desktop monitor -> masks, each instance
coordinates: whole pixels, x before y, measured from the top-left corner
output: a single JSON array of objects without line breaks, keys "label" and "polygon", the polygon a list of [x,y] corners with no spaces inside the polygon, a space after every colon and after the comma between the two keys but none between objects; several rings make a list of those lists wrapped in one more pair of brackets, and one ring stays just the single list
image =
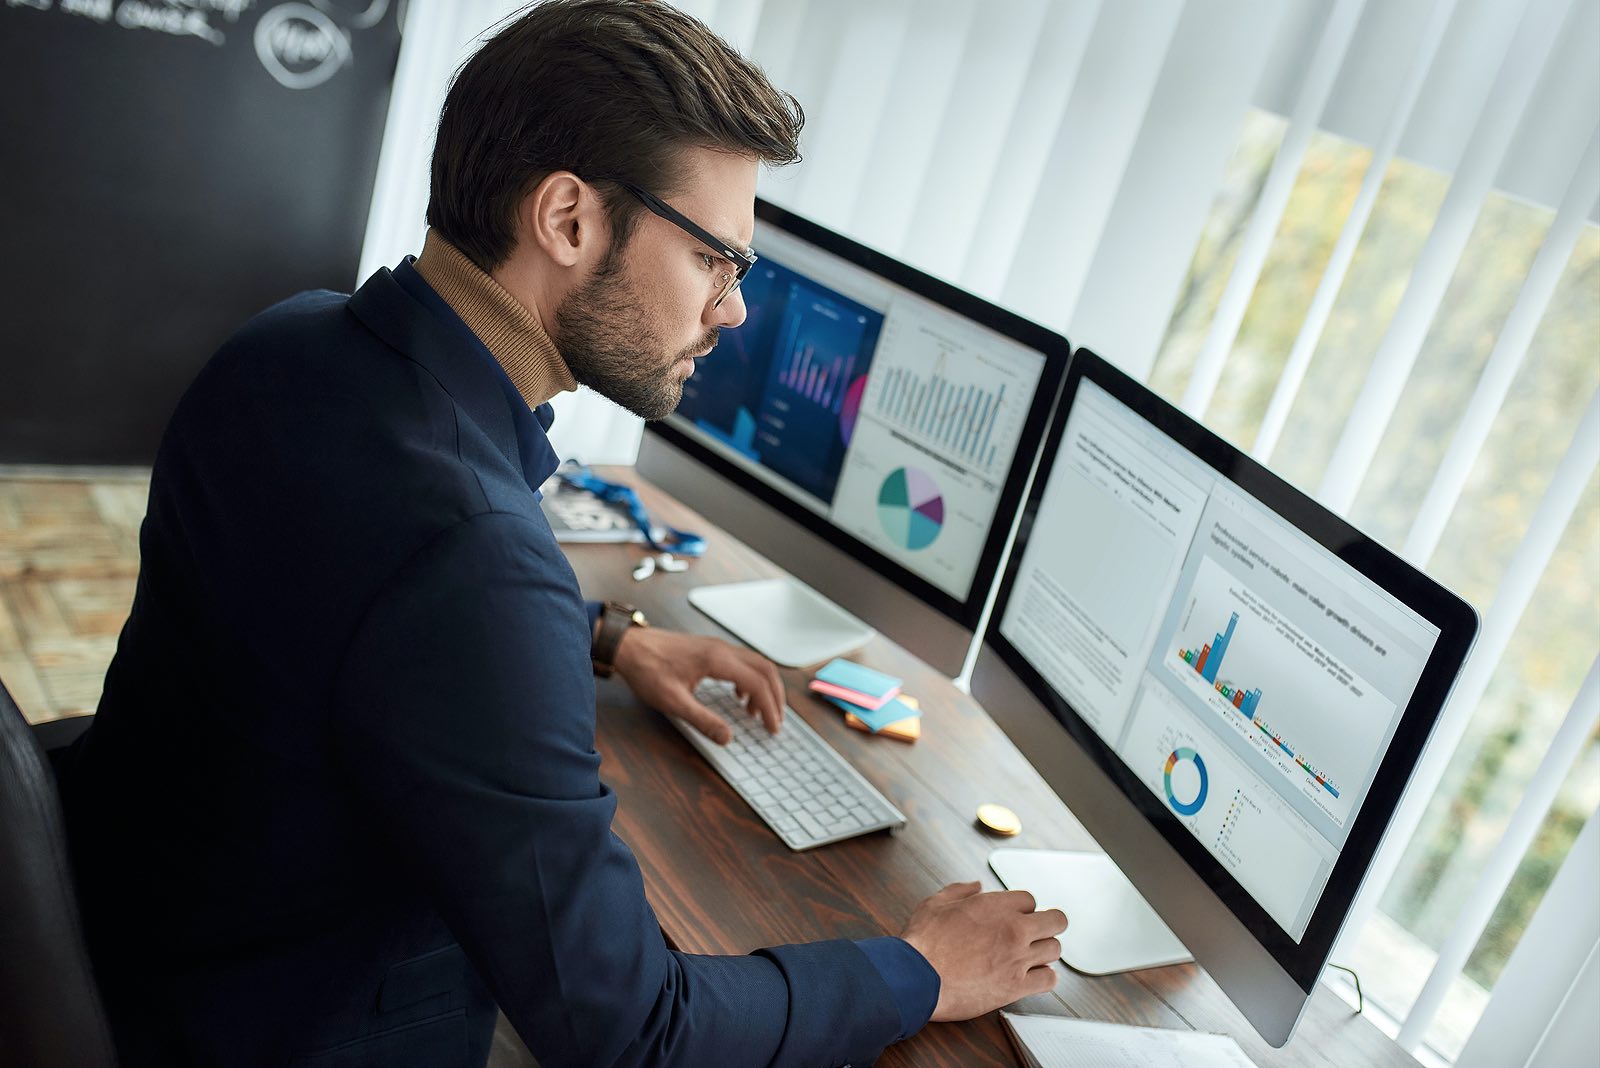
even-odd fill
[{"label": "desktop monitor", "polygon": [[1467,604],[1086,349],[1075,354],[999,589],[972,690],[1077,815],[1106,855],[997,850],[990,863],[1007,885],[1026,888],[1070,916],[1063,958],[1086,971],[1102,973],[1193,958],[1205,967],[1270,1043],[1285,1044],[1302,1011],[1476,633],[1477,618]]},{"label": "desktop monitor", "polygon": [[[654,449],[641,450],[640,470],[842,606],[869,619],[930,662],[954,673],[961,663],[989,596],[1071,350],[1063,337],[766,202],[757,200],[754,246],[760,258],[740,288],[748,315],[742,326],[727,330],[687,381],[678,411],[650,428],[676,451],[680,462],[671,469]],[[930,636],[943,632],[956,640],[930,649]],[[771,620],[771,604],[750,607],[752,615]]]}]

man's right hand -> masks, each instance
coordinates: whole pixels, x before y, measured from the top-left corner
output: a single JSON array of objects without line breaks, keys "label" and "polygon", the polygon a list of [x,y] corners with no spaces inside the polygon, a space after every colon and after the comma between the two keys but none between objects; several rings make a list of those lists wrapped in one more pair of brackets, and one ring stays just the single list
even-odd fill
[{"label": "man's right hand", "polygon": [[901,937],[919,951],[941,977],[940,997],[930,1020],[937,1022],[974,1018],[1027,995],[1046,992],[1055,987],[1056,975],[1050,966],[1062,950],[1057,936],[1066,929],[1067,919],[1060,910],[1037,911],[1034,897],[1025,891],[979,892],[979,882],[951,884],[920,903]]}]

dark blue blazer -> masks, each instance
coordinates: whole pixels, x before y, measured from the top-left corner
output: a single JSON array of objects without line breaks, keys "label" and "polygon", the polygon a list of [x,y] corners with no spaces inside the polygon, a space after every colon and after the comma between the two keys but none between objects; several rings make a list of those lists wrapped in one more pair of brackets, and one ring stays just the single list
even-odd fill
[{"label": "dark blue blazer", "polygon": [[746,957],[685,956],[665,946],[633,856],[610,829],[616,800],[598,776],[588,618],[575,578],[541,514],[533,488],[555,463],[540,429],[530,442],[503,374],[462,327],[427,309],[411,265],[378,273],[354,295],[304,293],[256,317],[205,366],[173,415],[154,469],[138,587],[96,717],[62,774],[91,950],[127,1064],[456,1066],[483,1064],[497,1003],[543,1065],[825,1065],[869,1061],[902,1030],[893,993],[858,944],[840,941],[762,950]]}]

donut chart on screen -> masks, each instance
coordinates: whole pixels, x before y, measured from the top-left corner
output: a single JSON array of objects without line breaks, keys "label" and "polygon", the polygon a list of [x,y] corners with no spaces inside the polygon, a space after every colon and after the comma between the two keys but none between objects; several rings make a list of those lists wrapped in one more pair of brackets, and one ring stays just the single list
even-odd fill
[{"label": "donut chart on screen", "polygon": [[878,498],[878,515],[884,531],[895,544],[914,551],[926,548],[937,539],[943,527],[944,515],[943,497],[938,484],[926,471],[912,467],[902,467],[895,470],[883,481]]},{"label": "donut chart on screen", "polygon": [[[1165,764],[1163,775],[1165,794],[1170,805],[1180,815],[1191,816],[1197,813],[1202,807],[1206,799],[1208,790],[1208,776],[1203,759],[1193,748],[1181,747],[1174,750],[1169,756]],[[1172,772],[1181,761],[1192,762],[1198,774],[1198,787],[1192,800],[1185,802],[1179,800],[1173,789]]]}]

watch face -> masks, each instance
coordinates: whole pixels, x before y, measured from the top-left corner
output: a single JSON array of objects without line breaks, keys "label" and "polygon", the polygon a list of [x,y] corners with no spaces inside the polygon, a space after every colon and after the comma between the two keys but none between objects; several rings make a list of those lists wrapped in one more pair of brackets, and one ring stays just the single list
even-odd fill
[{"label": "watch face", "polygon": [[632,624],[638,626],[648,626],[645,616],[641,610],[634,609],[629,617]]}]

